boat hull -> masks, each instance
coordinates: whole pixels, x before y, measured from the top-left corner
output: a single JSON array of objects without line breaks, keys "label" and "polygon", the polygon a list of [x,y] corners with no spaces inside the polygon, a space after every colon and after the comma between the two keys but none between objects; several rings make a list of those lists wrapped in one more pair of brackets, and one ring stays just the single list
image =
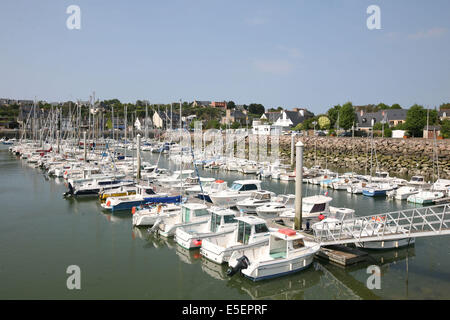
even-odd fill
[{"label": "boat hull", "polygon": [[287,261],[278,262],[269,264],[259,264],[256,268],[252,270],[251,274],[248,274],[245,269],[242,270],[242,274],[249,279],[253,281],[258,281],[276,278],[288,275],[299,272],[306,269],[311,266],[314,258],[314,254],[306,256],[297,258]]},{"label": "boat hull", "polygon": [[381,250],[394,249],[403,247],[411,245],[415,243],[415,238],[408,238],[404,239],[395,240],[383,241],[372,241],[368,242],[356,243],[355,246],[366,249]]}]

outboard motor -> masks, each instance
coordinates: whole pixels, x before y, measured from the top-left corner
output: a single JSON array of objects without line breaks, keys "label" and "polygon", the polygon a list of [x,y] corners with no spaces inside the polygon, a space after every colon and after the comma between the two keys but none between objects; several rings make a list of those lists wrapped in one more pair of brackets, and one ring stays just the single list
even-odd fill
[{"label": "outboard motor", "polygon": [[231,277],[232,276],[239,271],[243,270],[241,269],[246,269],[250,264],[250,262],[246,256],[245,255],[237,259],[237,265],[236,263],[235,267],[230,267],[227,271],[227,275]]},{"label": "outboard motor", "polygon": [[71,183],[68,183],[68,185],[69,191],[65,193],[64,192],[64,197],[72,196],[74,193],[73,187],[72,187]]},{"label": "outboard motor", "polygon": [[152,232],[158,231],[159,224],[163,221],[162,220],[161,218],[158,218],[155,222],[153,226],[150,228],[148,230],[149,233],[154,233]]}]

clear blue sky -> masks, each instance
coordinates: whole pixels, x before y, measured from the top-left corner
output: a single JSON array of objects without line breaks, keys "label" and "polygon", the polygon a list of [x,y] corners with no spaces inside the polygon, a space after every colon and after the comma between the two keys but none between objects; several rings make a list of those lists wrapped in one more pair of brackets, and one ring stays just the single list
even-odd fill
[{"label": "clear blue sky", "polygon": [[[1,0],[0,7],[0,97],[61,101],[80,99],[87,100],[93,90],[100,99],[116,98],[129,102],[146,99],[153,103],[200,100],[233,100],[238,104],[257,102],[269,107],[307,107],[318,115],[333,105],[352,101],[354,105],[383,102],[389,104],[398,103],[407,107],[415,103],[431,107],[450,101],[450,0],[421,1],[405,0],[388,1],[342,0],[275,1],[257,0],[226,1],[210,0],[127,1],[85,0],[41,0],[37,1]],[[66,29],[66,9],[71,3],[81,7],[81,30]],[[366,9],[371,3],[381,7],[381,30],[368,30]]]}]

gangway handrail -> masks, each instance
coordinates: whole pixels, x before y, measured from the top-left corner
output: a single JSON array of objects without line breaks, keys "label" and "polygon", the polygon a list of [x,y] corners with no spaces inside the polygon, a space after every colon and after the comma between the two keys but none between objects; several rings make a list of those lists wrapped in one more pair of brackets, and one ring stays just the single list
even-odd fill
[{"label": "gangway handrail", "polygon": [[427,207],[408,209],[385,213],[352,218],[340,221],[340,225],[336,225],[335,222],[322,221],[319,227],[313,227],[315,241],[324,245],[346,243],[352,243],[370,241],[380,241],[439,235],[450,234],[450,229],[448,223],[450,223],[450,204],[441,204]]}]

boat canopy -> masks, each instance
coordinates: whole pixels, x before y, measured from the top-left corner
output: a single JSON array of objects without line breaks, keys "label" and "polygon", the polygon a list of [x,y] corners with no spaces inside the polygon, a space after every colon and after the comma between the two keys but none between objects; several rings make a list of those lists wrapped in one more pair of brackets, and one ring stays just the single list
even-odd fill
[{"label": "boat canopy", "polygon": [[250,225],[265,224],[266,224],[266,220],[263,219],[258,217],[250,216],[241,216],[243,217],[239,217],[235,218],[236,220],[244,222]]}]

